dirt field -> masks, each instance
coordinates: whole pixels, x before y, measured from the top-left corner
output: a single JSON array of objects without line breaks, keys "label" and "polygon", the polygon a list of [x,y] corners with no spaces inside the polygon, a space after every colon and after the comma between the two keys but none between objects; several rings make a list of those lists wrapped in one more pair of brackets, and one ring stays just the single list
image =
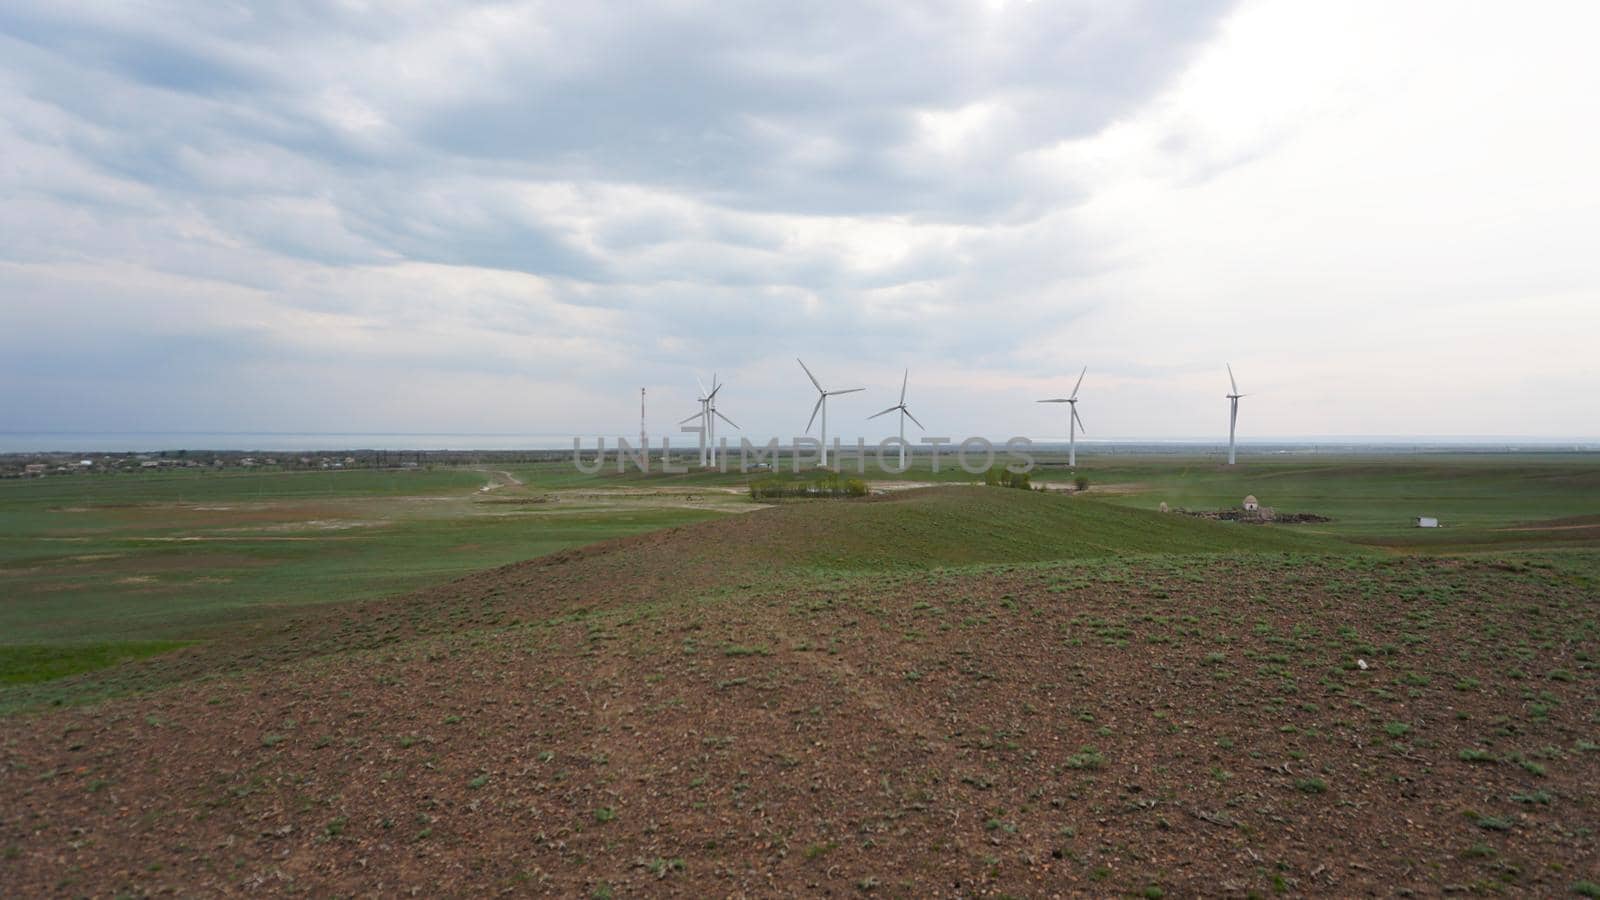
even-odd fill
[{"label": "dirt field", "polygon": [[19,894],[541,892],[565,896],[857,894],[956,896],[1530,893],[1561,896],[1600,878],[1595,784],[1600,783],[1595,553],[1437,559],[1271,553],[1125,558],[879,572],[870,565],[777,567],[768,552],[805,513],[779,508],[565,552],[394,600],[312,610],[251,634],[249,655],[225,671],[207,646],[138,664],[155,685],[183,666],[194,678],[146,696],[7,720],[0,746],[0,879]]}]

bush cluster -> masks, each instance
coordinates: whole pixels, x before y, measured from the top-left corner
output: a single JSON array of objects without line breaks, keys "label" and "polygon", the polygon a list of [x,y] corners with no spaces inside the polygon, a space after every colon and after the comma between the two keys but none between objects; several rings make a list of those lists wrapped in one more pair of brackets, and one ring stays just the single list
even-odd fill
[{"label": "bush cluster", "polygon": [[859,478],[845,478],[841,474],[831,472],[814,477],[808,481],[794,481],[776,477],[771,477],[752,482],[749,489],[752,498],[757,500],[799,497],[803,498],[834,497],[862,497],[868,494],[867,482]]},{"label": "bush cluster", "polygon": [[1002,466],[997,466],[990,469],[985,475],[985,485],[1028,490],[1032,490],[1031,477],[1030,473],[1014,473]]}]

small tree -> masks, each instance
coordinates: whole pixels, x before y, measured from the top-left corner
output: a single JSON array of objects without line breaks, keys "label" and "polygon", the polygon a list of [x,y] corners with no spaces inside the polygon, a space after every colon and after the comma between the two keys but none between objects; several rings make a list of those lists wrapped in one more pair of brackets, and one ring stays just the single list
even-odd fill
[{"label": "small tree", "polygon": [[1075,477],[1073,482],[1076,492],[1082,492],[1087,491],[1090,486],[1090,480],[1085,476],[1080,475]]}]

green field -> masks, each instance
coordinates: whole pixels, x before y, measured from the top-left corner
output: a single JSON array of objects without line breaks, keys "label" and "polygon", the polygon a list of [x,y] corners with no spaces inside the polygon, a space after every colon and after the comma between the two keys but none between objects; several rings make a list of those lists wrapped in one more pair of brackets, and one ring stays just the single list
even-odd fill
[{"label": "green field", "polygon": [[445,470],[400,472],[359,471],[243,474],[187,473],[44,479],[0,483],[0,634],[6,644],[137,639],[195,639],[285,607],[357,599],[401,592],[468,572],[607,538],[705,519],[719,513],[660,504],[591,502],[541,503],[535,488],[507,483],[491,493],[479,489],[497,479],[481,470]]},{"label": "green field", "polygon": [[[1233,470],[1196,458],[1087,458],[1075,473],[1048,459],[1038,492],[980,485],[961,471],[917,469],[858,498],[755,502],[737,474],[579,476],[567,463],[389,472],[156,474],[1,482],[0,797],[0,880],[25,894],[347,893],[368,877],[428,896],[513,892],[574,896],[683,894],[986,895],[1243,896],[1510,893],[1557,897],[1600,878],[1592,834],[1600,739],[1594,701],[1600,670],[1600,466],[1583,457],[1253,459]],[[1315,524],[1243,524],[1156,510],[1232,508],[1247,492],[1279,510],[1331,517]],[[1445,529],[1412,528],[1417,514],[1439,515]]]},{"label": "green field", "polygon": [[[1600,453],[1561,453],[1287,454],[1242,456],[1239,466],[1222,466],[1213,458],[1195,456],[1102,454],[1085,450],[1076,469],[1069,470],[1061,458],[1041,454],[1032,478],[1036,484],[1067,486],[1077,475],[1089,478],[1091,497],[1119,505],[1154,509],[1161,503],[1198,510],[1236,507],[1248,493],[1281,512],[1316,513],[1334,520],[1308,529],[1352,541],[1438,549],[1488,544],[1548,546],[1561,538],[1551,532],[1532,537],[1523,528],[1575,523],[1561,521],[1600,513]],[[631,471],[621,476],[608,471],[588,480],[612,485],[744,485],[750,478],[734,472],[647,476]],[[893,477],[876,472],[869,457],[865,478],[875,482],[968,483],[982,479],[958,469],[953,458],[945,458],[939,472],[932,471],[926,457],[916,457],[907,473]],[[530,478],[552,478],[575,484],[583,482],[568,462],[518,468]],[[1434,516],[1446,526],[1438,532],[1422,533],[1414,525],[1417,516]],[[785,463],[769,476],[802,480]],[[846,474],[855,474],[852,456],[841,463]]]},{"label": "green field", "polygon": [[[272,621],[293,608],[395,595],[483,569],[594,542],[759,509],[742,491],[751,477],[732,473],[582,475],[566,461],[498,468],[441,468],[404,471],[254,472],[187,471],[0,481],[0,683],[37,682],[167,650],[184,643],[223,640],[246,624]],[[895,484],[955,484],[977,480],[948,461],[936,474],[923,458],[899,478],[867,475],[884,495],[861,501],[792,501],[758,530],[762,537],[714,551],[764,561],[775,571],[798,566],[824,570],[886,570],[1153,554],[1281,552],[1390,554],[1594,547],[1600,522],[1600,460],[1564,454],[1252,458],[1233,469],[1197,458],[1084,455],[1075,471],[1048,457],[1034,474],[1036,483],[1063,487],[1078,475],[1091,481],[1087,494],[1013,494],[1001,488],[927,496],[916,503],[895,502]],[[1280,511],[1328,515],[1332,522],[1297,526],[1247,526],[1151,513],[1158,504],[1214,510],[1235,505],[1248,492]],[[840,502],[854,502],[847,536],[831,538]],[[1412,527],[1415,515],[1439,516],[1446,527],[1433,532]]]}]

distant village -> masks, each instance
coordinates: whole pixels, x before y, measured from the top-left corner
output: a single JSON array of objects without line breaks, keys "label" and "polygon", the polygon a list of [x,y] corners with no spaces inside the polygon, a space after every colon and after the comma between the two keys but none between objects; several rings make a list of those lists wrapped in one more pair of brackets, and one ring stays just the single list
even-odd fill
[{"label": "distant village", "polygon": [[80,477],[90,475],[149,473],[167,470],[246,471],[314,471],[356,469],[381,469],[404,470],[444,465],[534,462],[560,457],[559,451],[414,451],[366,450],[278,453],[174,450],[157,452],[77,453],[54,452],[0,454],[0,478]]}]

